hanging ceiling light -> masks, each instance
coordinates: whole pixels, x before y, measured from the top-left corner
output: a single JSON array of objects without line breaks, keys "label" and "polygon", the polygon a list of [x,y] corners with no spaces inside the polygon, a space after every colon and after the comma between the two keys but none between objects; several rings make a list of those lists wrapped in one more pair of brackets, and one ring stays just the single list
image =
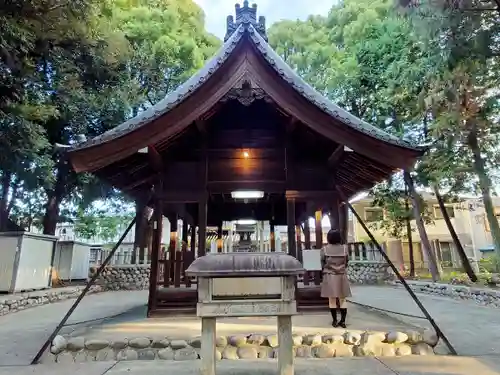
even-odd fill
[{"label": "hanging ceiling light", "polygon": [[250,190],[246,191],[242,190],[238,190],[240,191],[233,191],[232,190],[231,195],[233,199],[259,199],[264,197],[264,192],[262,191],[256,191]]}]

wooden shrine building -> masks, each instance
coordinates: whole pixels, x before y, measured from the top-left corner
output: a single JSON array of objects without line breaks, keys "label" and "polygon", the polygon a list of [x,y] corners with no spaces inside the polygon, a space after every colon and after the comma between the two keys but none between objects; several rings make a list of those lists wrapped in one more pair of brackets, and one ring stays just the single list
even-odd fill
[{"label": "wooden shrine building", "polygon": [[[69,151],[70,161],[77,172],[91,172],[133,198],[154,207],[154,221],[159,224],[163,215],[170,219],[173,236],[176,232],[177,218],[182,218],[185,226],[183,237],[191,236],[191,248],[186,253],[185,261],[206,254],[206,226],[222,227],[222,222],[244,218],[270,221],[271,227],[285,224],[288,228],[288,253],[301,258],[297,248],[296,233],[300,223],[317,212],[329,213],[332,226],[347,236],[347,207],[340,204],[339,190],[347,199],[390,176],[395,170],[412,167],[423,150],[362,121],[322,96],[302,79],[272,50],[267,41],[264,16],[257,19],[257,6],[244,1],[243,6],[236,5],[236,18],[228,16],[226,40],[218,53],[196,74],[154,106],[104,134],[74,146]],[[155,224],[152,249],[152,264],[149,312],[156,312],[168,306],[194,310],[196,294],[188,279],[180,288],[171,288],[169,272],[163,270],[159,257],[162,226]],[[242,200],[233,198],[232,191],[262,191],[262,197]],[[321,234],[313,246],[322,247]]]}]

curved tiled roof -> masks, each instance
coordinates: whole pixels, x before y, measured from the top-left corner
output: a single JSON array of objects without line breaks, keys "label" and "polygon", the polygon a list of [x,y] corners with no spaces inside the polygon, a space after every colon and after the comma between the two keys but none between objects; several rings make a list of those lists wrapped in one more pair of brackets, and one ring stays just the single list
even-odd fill
[{"label": "curved tiled roof", "polygon": [[204,67],[183,84],[155,105],[137,116],[91,140],[73,146],[70,151],[82,149],[109,142],[144,126],[173,109],[197,90],[221,67],[231,54],[243,36],[248,36],[248,40],[253,43],[268,63],[290,86],[306,99],[323,111],[347,126],[372,137],[397,146],[423,152],[424,148],[412,144],[386,132],[358,118],[329,100],[302,79],[270,46],[254,27],[251,23],[241,23],[237,29],[223,45],[216,55],[207,62]]}]

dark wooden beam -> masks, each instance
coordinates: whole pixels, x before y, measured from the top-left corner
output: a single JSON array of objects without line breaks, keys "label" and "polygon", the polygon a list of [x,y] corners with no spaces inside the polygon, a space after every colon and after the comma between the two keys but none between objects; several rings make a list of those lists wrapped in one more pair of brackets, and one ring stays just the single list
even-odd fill
[{"label": "dark wooden beam", "polygon": [[148,145],[147,149],[148,157],[150,163],[153,169],[158,173],[162,173],[165,169],[164,162],[163,164],[163,159],[157,150],[154,145]]},{"label": "dark wooden beam", "polygon": [[164,203],[195,203],[199,202],[201,198],[205,195],[205,191],[185,191],[173,190],[169,191],[163,190],[165,191],[160,192],[158,196],[162,201]]},{"label": "dark wooden beam", "polygon": [[312,249],[311,248],[311,238],[310,233],[309,218],[306,218],[306,220],[304,223],[304,231],[303,229],[304,235],[304,248],[308,250]]},{"label": "dark wooden beam", "polygon": [[199,132],[203,134],[206,134],[206,124],[205,120],[202,120],[200,119],[195,121],[195,124]]},{"label": "dark wooden beam", "polygon": [[341,145],[337,146],[328,159],[328,163],[330,166],[334,166],[339,162],[341,158],[344,154],[344,145]]},{"label": "dark wooden beam", "polygon": [[263,191],[267,193],[279,193],[285,191],[285,181],[247,181],[242,180],[238,181],[212,181],[208,182],[208,191],[212,193],[229,193],[236,190],[258,190]]},{"label": "dark wooden beam", "polygon": [[321,209],[315,211],[315,238],[316,236],[315,247],[317,249],[321,249],[323,246],[323,241],[322,222],[323,214],[321,210]]},{"label": "dark wooden beam", "polygon": [[288,250],[288,254],[292,256],[297,257],[296,239],[295,234],[295,199],[287,199],[287,224]]},{"label": "dark wooden beam", "polygon": [[198,234],[198,257],[204,256],[206,253],[206,243],[207,221],[207,201],[208,195],[206,194],[200,198],[198,210],[198,227],[199,225]]},{"label": "dark wooden beam", "polygon": [[308,191],[290,190],[286,190],[285,195],[287,199],[294,199],[297,201],[326,201],[330,200],[335,193],[336,192],[331,190],[317,191]]},{"label": "dark wooden beam", "polygon": [[[152,242],[151,267],[149,285],[148,310],[148,315],[156,309],[157,295],[158,267],[159,259],[159,255],[161,248],[163,225],[162,203],[157,197],[155,200],[155,205],[153,215],[153,237]],[[161,189],[161,178],[156,188]]]},{"label": "dark wooden beam", "polygon": [[271,220],[270,223],[270,248],[271,252],[275,252],[276,250],[275,230],[275,227],[274,220]]}]

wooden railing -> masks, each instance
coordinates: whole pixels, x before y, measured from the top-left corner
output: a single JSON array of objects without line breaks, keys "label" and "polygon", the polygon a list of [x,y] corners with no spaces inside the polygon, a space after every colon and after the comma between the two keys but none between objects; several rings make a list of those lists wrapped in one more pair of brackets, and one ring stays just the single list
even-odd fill
[{"label": "wooden railing", "polygon": [[182,286],[190,287],[192,283],[192,279],[186,276],[185,272],[194,260],[194,253],[188,250],[186,244],[183,244],[182,249],[180,250],[171,249],[167,252],[163,246],[160,256],[158,267],[158,277],[157,284],[165,288],[170,287],[178,288]]},{"label": "wooden railing", "polygon": [[[185,275],[186,270],[194,260],[194,253],[189,250],[184,243],[181,250],[172,250],[166,251],[163,246],[159,259],[157,285],[165,288],[172,287],[176,288],[183,287],[190,287],[196,280]],[[383,258],[376,247],[372,243],[355,242],[348,244],[348,253],[350,261],[375,261],[373,262],[383,261]],[[321,279],[320,275],[320,271],[309,271],[304,274],[302,282],[306,285],[314,284],[319,285]]]}]

